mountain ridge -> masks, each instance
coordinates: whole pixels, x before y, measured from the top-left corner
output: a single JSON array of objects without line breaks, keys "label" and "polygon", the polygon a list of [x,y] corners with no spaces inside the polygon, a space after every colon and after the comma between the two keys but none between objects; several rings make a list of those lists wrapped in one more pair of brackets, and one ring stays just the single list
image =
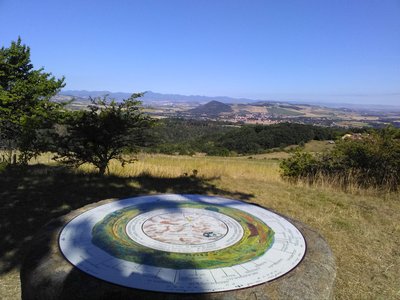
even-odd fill
[{"label": "mountain ridge", "polygon": [[[146,91],[144,95],[141,100],[145,102],[175,102],[206,103],[215,100],[224,103],[248,103],[257,101],[261,100],[257,100],[245,98],[236,98],[224,96],[219,96],[211,97],[213,96],[190,95],[170,94],[166,94],[158,93],[150,91]],[[77,90],[64,90],[59,93],[59,95],[68,96],[78,97],[82,98],[97,97],[101,97],[107,95],[118,100],[127,99],[132,93],[121,92],[99,91]]]},{"label": "mountain ridge", "polygon": [[[166,104],[181,103],[204,104],[214,100],[227,104],[249,104],[264,103],[283,104],[287,103],[292,105],[295,104],[300,104],[325,107],[336,108],[340,109],[344,108],[371,111],[392,111],[390,110],[400,111],[400,105],[361,104],[332,102],[321,102],[301,100],[266,100],[260,99],[238,98],[223,96],[216,96],[214,97],[210,96],[192,95],[166,94],[158,93],[150,91],[146,91],[144,95],[140,100],[145,104]],[[75,97],[83,99],[89,99],[89,97],[100,97],[107,95],[119,101],[121,101],[130,97],[132,93],[122,92],[99,91],[77,90],[63,90],[57,95]]]}]

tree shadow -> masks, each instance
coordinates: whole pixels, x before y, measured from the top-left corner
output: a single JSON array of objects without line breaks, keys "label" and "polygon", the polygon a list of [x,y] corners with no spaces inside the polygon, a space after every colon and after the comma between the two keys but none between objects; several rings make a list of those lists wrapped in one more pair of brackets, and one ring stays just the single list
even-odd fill
[{"label": "tree shadow", "polygon": [[[54,249],[55,242],[53,232],[58,231],[63,224],[57,219],[46,225],[46,230],[34,242],[33,253],[28,253],[21,272],[23,288],[23,300],[28,291],[35,293],[35,297],[41,299],[70,299],[72,295],[76,299],[161,299],[165,300],[180,299],[192,300],[197,299],[210,299],[204,292],[214,292],[208,284],[198,279],[202,276],[210,275],[211,270],[203,269],[197,260],[186,254],[176,258],[170,257],[170,253],[153,249],[142,250],[132,245],[127,247],[125,242],[119,243],[125,238],[108,239],[108,235],[100,234],[106,231],[107,223],[114,218],[111,215],[109,220],[103,219],[102,224],[97,230],[93,228],[89,219],[74,218],[68,225],[69,244],[63,248],[64,254],[68,257],[67,253],[76,259],[74,268],[67,271],[58,270],[55,278],[53,277],[50,284],[46,276],[38,281],[36,270],[41,269],[52,270],[44,274],[48,276],[54,276],[51,266],[59,265],[52,255],[48,256]],[[159,202],[153,198],[148,198],[132,202],[130,198],[112,204],[120,216],[122,210],[130,210],[131,205],[135,202],[135,209],[142,213],[148,212],[161,207],[166,208],[178,213],[182,212],[182,208],[178,202],[164,198],[161,206]],[[182,200],[192,201],[196,199],[202,201],[198,195],[180,195]],[[71,245],[79,245],[79,259],[75,254],[76,248],[68,249]],[[186,288],[190,290],[195,289],[198,293],[178,293]],[[140,266],[122,263],[121,259],[127,262],[135,262]],[[33,289],[29,285],[34,279],[36,285]],[[89,237],[86,232],[93,232]],[[211,205],[205,201],[203,205]],[[125,286],[136,288],[134,290]],[[59,238],[63,240],[63,234]],[[91,243],[87,243],[89,238]]]},{"label": "tree shadow", "polygon": [[92,173],[83,173],[60,166],[34,165],[25,167],[14,167],[3,170],[0,174],[0,232],[1,236],[0,243],[0,274],[5,273],[20,265],[25,254],[25,250],[35,234],[42,226],[51,220],[85,205],[109,198],[123,198],[146,194],[165,193],[210,194],[230,197],[245,200],[251,199],[254,195],[229,191],[218,188],[212,181],[216,178],[208,178],[192,176],[183,176],[172,178],[154,177],[146,173],[135,177],[121,177],[113,175],[103,176]]}]

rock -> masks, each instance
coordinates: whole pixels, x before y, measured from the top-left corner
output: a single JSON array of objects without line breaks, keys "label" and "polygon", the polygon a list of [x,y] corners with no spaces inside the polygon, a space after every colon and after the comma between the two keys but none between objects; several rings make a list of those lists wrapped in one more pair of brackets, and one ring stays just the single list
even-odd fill
[{"label": "rock", "polygon": [[68,214],[52,221],[46,225],[37,233],[30,246],[21,268],[21,279],[22,299],[26,300],[37,299],[43,300],[60,299],[88,300],[93,299],[149,299],[156,300],[183,299],[187,300],[210,299],[316,299],[332,299],[336,273],[334,256],[329,246],[319,233],[303,223],[289,219],[302,233],[306,239],[307,249],[304,259],[296,268],[285,275],[270,282],[239,290],[202,294],[176,294],[152,292],[122,287],[93,277],[72,266],[63,256],[59,249],[58,242],[58,237],[62,229],[67,222],[84,212],[95,207],[114,201],[113,199],[108,199],[83,207]]}]

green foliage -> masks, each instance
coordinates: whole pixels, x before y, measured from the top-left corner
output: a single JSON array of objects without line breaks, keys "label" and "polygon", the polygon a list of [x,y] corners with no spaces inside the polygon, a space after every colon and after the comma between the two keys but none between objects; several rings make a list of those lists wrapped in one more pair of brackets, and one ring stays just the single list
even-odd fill
[{"label": "green foliage", "polygon": [[169,154],[180,154],[191,155],[197,152],[203,152],[212,155],[218,155],[217,152],[223,155],[229,155],[229,150],[214,146],[216,140],[225,133],[234,129],[225,123],[208,121],[177,119],[164,119],[159,121],[157,125],[152,130],[152,134],[157,143],[148,149],[145,149],[148,151]]},{"label": "green foliage", "polygon": [[225,134],[218,140],[217,145],[223,147],[241,154],[254,154],[263,152],[267,149],[282,147],[303,143],[313,139],[320,140],[334,139],[337,133],[334,129],[308,125],[288,123],[283,123],[279,124],[266,126],[264,125],[247,125]]},{"label": "green foliage", "polygon": [[100,173],[104,174],[111,159],[116,159],[120,160],[122,165],[133,160],[126,160],[123,155],[124,150],[136,151],[138,147],[146,144],[147,140],[145,129],[149,128],[152,122],[140,109],[140,101],[135,100],[143,95],[141,94],[133,94],[130,98],[118,103],[114,99],[109,100],[107,97],[92,99],[92,105],[89,106],[89,110],[69,112],[64,121],[66,128],[65,132],[59,132],[56,136],[56,142],[57,148],[53,150],[58,153],[55,159],[64,163],[78,166],[86,163],[90,163],[97,167]]},{"label": "green foliage", "polygon": [[306,178],[311,179],[316,175],[317,165],[317,161],[314,156],[307,152],[303,152],[299,150],[297,150],[292,157],[283,160],[280,165],[283,173],[283,176],[287,178],[292,181],[301,178],[305,179]]},{"label": "green foliage", "polygon": [[19,149],[19,162],[26,163],[32,157],[37,155],[44,150],[46,143],[43,132],[51,128],[54,122],[57,118],[57,113],[60,109],[61,105],[50,101],[50,98],[56,94],[64,85],[64,78],[60,79],[56,79],[49,73],[44,72],[44,68],[35,69],[31,63],[30,56],[30,48],[21,44],[20,37],[16,42],[12,42],[9,48],[2,47],[0,50],[0,132],[1,146],[10,150],[10,160],[13,150]]},{"label": "green foliage", "polygon": [[281,162],[282,175],[291,180],[307,180],[312,183],[321,178],[327,178],[343,186],[355,185],[363,188],[372,187],[384,188],[391,190],[397,190],[400,183],[400,130],[393,127],[388,127],[378,131],[373,131],[369,134],[365,133],[356,139],[348,139],[340,141],[335,145],[334,149],[330,152],[314,157],[309,154],[298,152],[292,157]]},{"label": "green foliage", "polygon": [[188,154],[199,152],[207,153],[208,155],[225,156],[236,154],[252,154],[261,153],[273,148],[283,147],[295,144],[303,144],[311,139],[322,140],[334,139],[338,134],[338,130],[334,129],[308,125],[285,123],[273,125],[247,125],[239,126],[220,122],[174,119],[166,119],[160,121],[159,125],[154,130],[154,135],[158,142],[157,146],[151,148],[151,152],[159,152],[169,154],[179,153]]}]

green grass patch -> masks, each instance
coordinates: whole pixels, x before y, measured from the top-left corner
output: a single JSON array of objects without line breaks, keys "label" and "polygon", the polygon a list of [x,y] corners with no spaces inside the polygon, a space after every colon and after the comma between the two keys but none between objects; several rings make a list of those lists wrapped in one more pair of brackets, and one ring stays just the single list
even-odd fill
[{"label": "green grass patch", "polygon": [[277,115],[290,116],[297,116],[304,115],[303,113],[293,110],[291,110],[279,107],[268,107],[268,113]]}]

